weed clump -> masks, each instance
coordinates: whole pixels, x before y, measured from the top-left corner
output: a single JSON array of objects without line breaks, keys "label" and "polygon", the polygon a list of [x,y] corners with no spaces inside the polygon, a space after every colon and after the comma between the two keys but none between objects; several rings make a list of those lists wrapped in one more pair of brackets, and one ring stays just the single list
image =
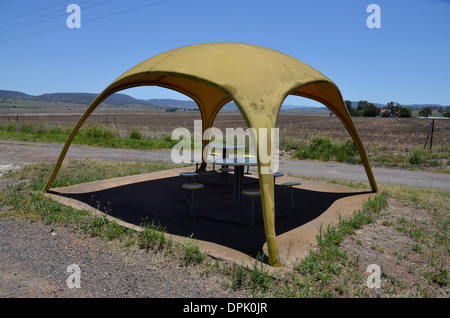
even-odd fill
[{"label": "weed clump", "polygon": [[342,143],[333,143],[330,138],[318,137],[313,137],[308,144],[304,147],[297,150],[294,154],[294,158],[301,159],[309,159],[327,161],[331,160],[335,160],[339,162],[359,163],[361,161],[357,155],[357,150],[355,145],[351,139],[349,139]]},{"label": "weed clump", "polygon": [[199,246],[194,244],[188,240],[182,245],[183,254],[181,262],[183,266],[187,266],[195,264],[201,264],[205,258],[205,254],[201,252]]},{"label": "weed clump", "polygon": [[139,248],[144,249],[158,249],[158,250],[163,248],[168,244],[168,240],[167,240],[165,235],[166,229],[159,224],[157,226],[152,219],[152,221],[150,224],[145,224],[140,226],[144,229],[140,234],[138,241]]}]

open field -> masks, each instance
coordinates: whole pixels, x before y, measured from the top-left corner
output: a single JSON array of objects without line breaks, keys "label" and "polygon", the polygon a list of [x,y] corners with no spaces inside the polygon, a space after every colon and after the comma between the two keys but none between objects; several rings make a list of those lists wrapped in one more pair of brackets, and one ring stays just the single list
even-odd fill
[{"label": "open field", "polygon": [[[376,118],[354,117],[354,122],[365,146],[372,166],[405,168],[449,173],[450,119],[435,119],[435,124],[433,132],[432,149],[429,149],[431,135],[425,150],[424,147],[432,119],[410,118]],[[107,112],[100,109],[87,119],[84,127],[99,126],[109,129],[118,136],[128,138],[132,132],[137,132],[140,139],[156,139],[167,138],[176,127],[184,127],[193,132],[195,120],[200,120],[200,113],[192,111],[183,111],[172,113],[158,112],[129,113]],[[324,138],[337,145],[345,143],[349,136],[343,125],[336,117],[323,116],[307,116],[303,114],[285,112],[280,114],[278,121],[280,137],[280,148],[282,156],[301,159],[342,160],[330,158],[305,157],[304,153],[309,151],[307,148],[313,138],[318,137]],[[14,136],[0,135],[4,139],[17,139],[62,142],[80,117],[81,113],[69,113],[32,113],[12,114],[0,113],[0,125],[34,125],[35,132],[31,135]],[[214,125],[224,133],[226,128],[246,128],[246,123],[240,114],[236,112],[223,112],[218,115]],[[59,139],[51,140],[43,140],[40,131],[48,130],[55,127],[62,127],[67,130]],[[353,155],[352,159],[342,159],[343,162],[358,163],[358,156]],[[21,131],[33,129],[14,128]],[[170,147],[170,142],[161,144]],[[128,147],[134,147],[134,143]]]},{"label": "open field", "polygon": [[[424,145],[431,119],[413,118],[379,118],[355,117],[353,120],[364,143],[383,143],[387,145],[408,148]],[[155,113],[104,113],[100,111],[93,114],[87,119],[86,124],[99,124],[110,125],[123,130],[138,127],[144,130],[170,133],[175,127],[186,127],[192,131],[194,125],[194,120],[201,120],[199,112]],[[337,117],[321,116],[307,116],[290,113],[281,113],[278,120],[278,126],[280,130],[280,137],[307,139],[318,135],[327,136],[333,139],[342,140],[349,138],[344,127]],[[30,122],[60,126],[74,126],[82,114],[54,113],[41,114],[37,113],[29,113],[16,115],[0,114],[0,123],[17,122]],[[450,142],[450,120],[442,119],[436,119],[434,132],[433,145],[438,146],[448,146]],[[246,124],[242,116],[235,112],[219,114],[216,120],[214,126],[220,129],[241,127],[246,128]]]}]

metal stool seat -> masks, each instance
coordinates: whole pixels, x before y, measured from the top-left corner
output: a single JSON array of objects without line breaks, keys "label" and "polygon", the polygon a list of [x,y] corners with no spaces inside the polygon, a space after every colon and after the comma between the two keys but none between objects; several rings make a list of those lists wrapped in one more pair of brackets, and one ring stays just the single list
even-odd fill
[{"label": "metal stool seat", "polygon": [[289,187],[290,188],[291,204],[291,213],[293,213],[294,209],[294,204],[293,191],[293,187],[301,184],[302,183],[298,182],[292,181],[294,182],[286,182],[281,184],[281,186]]},{"label": "metal stool seat", "polygon": [[276,172],[272,175],[274,175],[274,183],[277,177],[281,177],[285,175],[284,174],[279,172]]},{"label": "metal stool seat", "polygon": [[242,195],[246,196],[251,197],[251,226],[254,226],[255,206],[255,198],[259,196],[260,196],[260,190],[258,189],[246,189],[246,190],[241,191]]},{"label": "metal stool seat", "polygon": [[204,184],[198,183],[186,183],[182,185],[182,188],[188,190],[195,190],[202,189],[204,188]]},{"label": "metal stool seat", "polygon": [[203,189],[205,187],[204,184],[198,183],[186,183],[182,185],[183,190],[184,189],[187,190],[187,200],[189,209],[192,217],[196,219],[196,215],[194,207],[195,207],[194,204],[195,203],[194,198],[194,191],[197,190]]},{"label": "metal stool seat", "polygon": [[191,178],[192,176],[197,183],[197,179],[198,173],[196,172],[183,172],[179,174],[181,175],[180,176]]}]

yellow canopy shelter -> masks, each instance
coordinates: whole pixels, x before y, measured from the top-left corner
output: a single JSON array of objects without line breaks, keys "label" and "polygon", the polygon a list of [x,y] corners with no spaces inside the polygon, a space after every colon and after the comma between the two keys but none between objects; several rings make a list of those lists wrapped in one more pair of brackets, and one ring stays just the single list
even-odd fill
[{"label": "yellow canopy shelter", "polygon": [[[188,96],[196,102],[201,112],[203,131],[211,127],[217,114],[224,105],[233,100],[242,114],[248,127],[253,127],[258,132],[262,127],[270,131],[275,128],[281,105],[288,95],[296,95],[316,100],[331,109],[342,122],[353,140],[361,158],[373,192],[377,192],[377,186],[360,138],[338,88],[333,82],[321,73],[308,65],[286,54],[259,46],[237,43],[205,43],[178,48],[157,55],[135,66],[120,76],[98,95],[79,120],[65,144],[52,174],[43,191],[48,191],[58,172],[74,136],[88,117],[102,101],[114,93],[126,89],[139,86],[153,85],[172,89]],[[262,168],[270,168],[270,164],[261,162],[258,153],[261,138],[256,138],[257,158],[264,226],[268,250],[269,263],[274,266],[281,266],[283,261],[278,249],[275,231],[274,191],[274,179],[272,174],[262,173]],[[269,132],[266,146],[271,144],[271,136]],[[274,155],[269,152],[269,157]]]}]

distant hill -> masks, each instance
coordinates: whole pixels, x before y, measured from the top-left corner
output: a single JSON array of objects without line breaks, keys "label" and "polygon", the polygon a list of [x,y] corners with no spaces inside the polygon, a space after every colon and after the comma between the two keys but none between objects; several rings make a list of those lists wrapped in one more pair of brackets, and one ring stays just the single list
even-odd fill
[{"label": "distant hill", "polygon": [[6,90],[0,90],[0,97],[6,97],[10,98],[19,97],[27,97],[31,95],[29,95],[21,92]]},{"label": "distant hill", "polygon": [[154,105],[163,107],[184,108],[196,108],[197,106],[195,102],[191,100],[185,100],[165,99],[150,99],[143,102],[145,102]]},{"label": "distant hill", "polygon": [[[0,90],[0,98],[11,98],[22,99],[45,102],[58,102],[78,104],[84,105],[88,105],[96,98],[98,94],[90,93],[50,93],[39,95],[31,95],[16,91]],[[126,94],[116,93],[107,98],[103,103],[117,106],[140,105],[155,106],[151,101],[139,100],[132,97]]]},{"label": "distant hill", "polygon": [[[33,96],[42,100],[57,101],[68,103],[84,104],[88,105],[96,98],[98,94],[90,93],[52,93],[48,94],[44,94],[37,96]],[[124,94],[117,93],[112,95],[105,100],[105,103],[114,104],[140,104],[140,101],[128,95]],[[1,96],[1,90],[0,93]]]},{"label": "distant hill", "polygon": [[[81,105],[89,105],[95,98],[99,94],[91,93],[85,93],[81,92],[77,93],[50,93],[39,95],[30,95],[22,92],[6,90],[0,90],[0,98],[11,98],[22,99],[53,103],[58,102],[71,103]],[[198,108],[195,102],[191,100],[161,99],[150,99],[146,100],[134,98],[126,94],[116,93],[106,99],[103,103],[115,106],[128,107],[135,105],[140,105],[148,107],[177,108],[187,109]],[[281,110],[288,111],[293,111],[305,109],[314,109],[318,110],[322,108],[326,110],[326,107],[318,107],[291,105],[283,105]],[[429,106],[434,107],[445,107],[437,104],[413,104],[411,105],[401,105],[404,106],[414,108],[420,108]],[[224,106],[224,109],[229,110],[237,110],[237,107],[232,101]],[[386,106],[385,104],[373,103],[375,105],[380,108]],[[352,101],[352,106],[356,108],[358,103],[357,101]]]}]

